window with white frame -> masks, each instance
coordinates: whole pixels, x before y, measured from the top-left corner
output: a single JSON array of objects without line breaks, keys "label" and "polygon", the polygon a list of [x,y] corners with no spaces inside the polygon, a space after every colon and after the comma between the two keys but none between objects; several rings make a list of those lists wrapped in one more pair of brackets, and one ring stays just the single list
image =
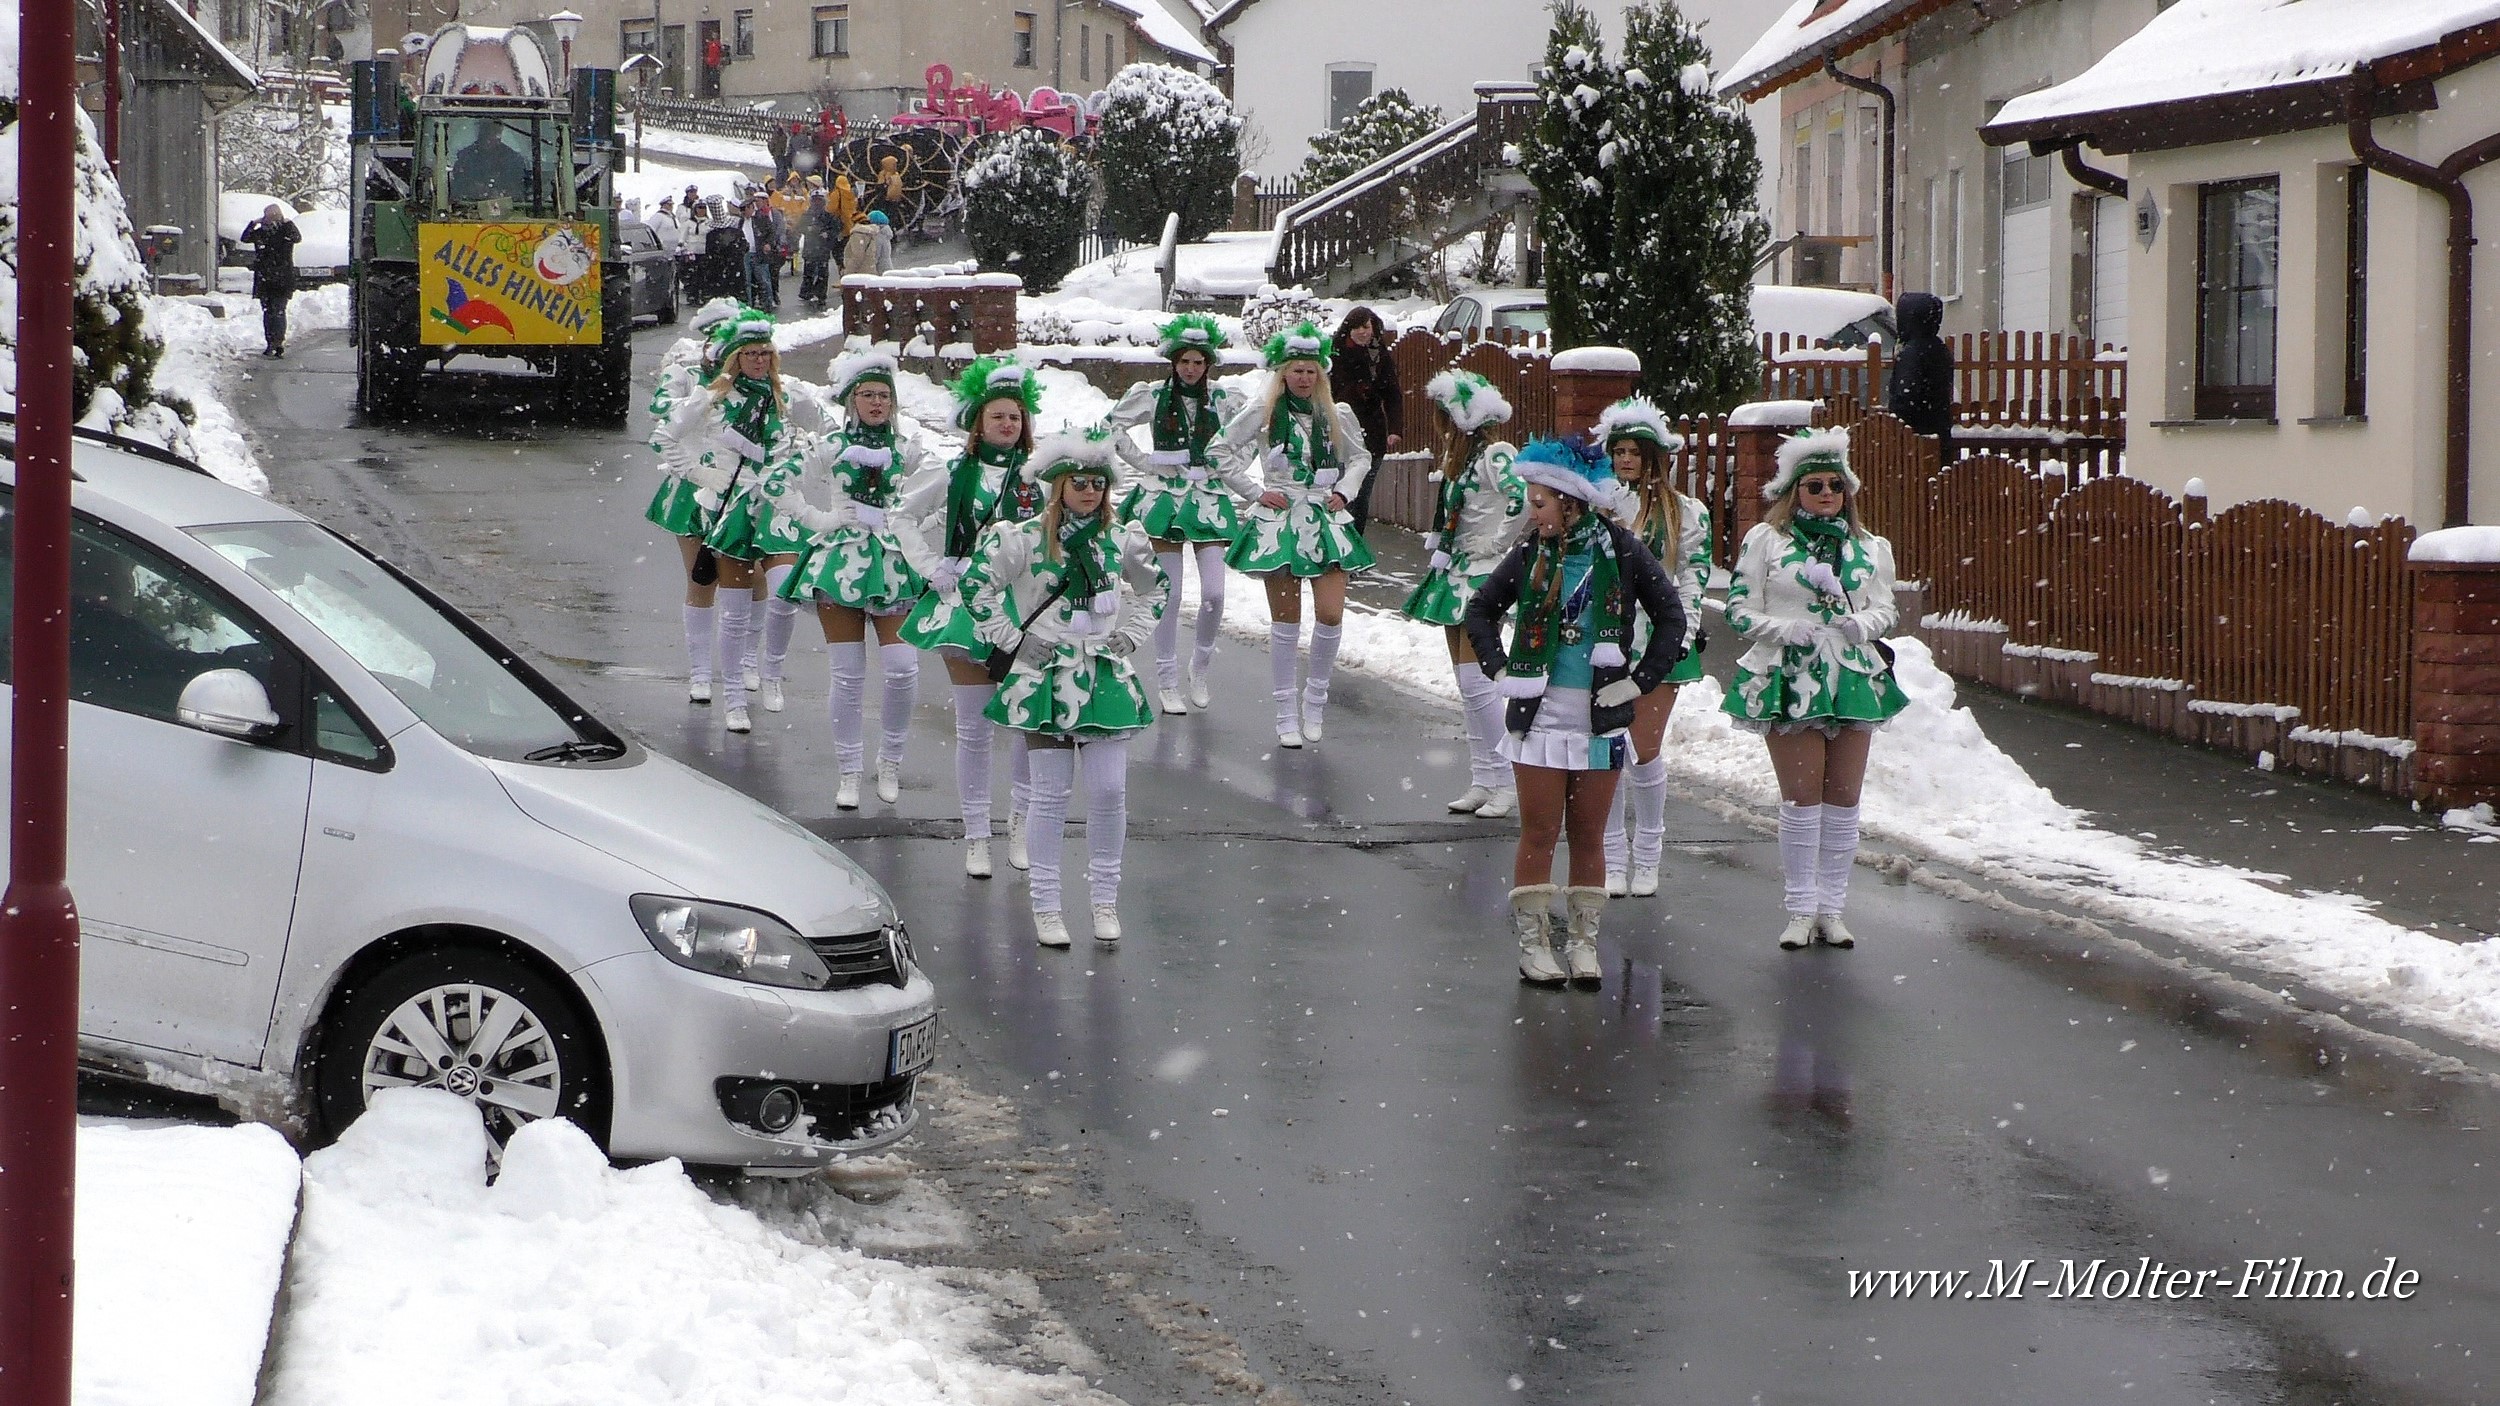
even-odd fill
[{"label": "window with white frame", "polygon": [[850,8],[848,4],[814,6],[812,13],[812,56],[819,58],[840,58],[849,56]]}]

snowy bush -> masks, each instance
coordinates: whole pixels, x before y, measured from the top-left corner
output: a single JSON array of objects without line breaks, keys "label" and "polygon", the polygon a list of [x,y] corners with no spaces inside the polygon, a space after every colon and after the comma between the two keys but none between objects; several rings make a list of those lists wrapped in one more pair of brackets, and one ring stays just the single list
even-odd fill
[{"label": "snowy bush", "polygon": [[345,208],[348,149],[324,117],[314,89],[306,88],[266,95],[223,115],[218,128],[219,177],[225,189],[271,194],[300,209],[310,207]]},{"label": "snowy bush", "polygon": [[1280,289],[1271,284],[1263,286],[1245,305],[1241,320],[1243,344],[1255,347],[1263,345],[1276,334],[1307,320],[1326,326],[1334,319],[1330,307],[1304,287]]},{"label": "snowy bush", "polygon": [[1439,129],[1445,121],[1441,108],[1416,104],[1402,89],[1389,88],[1363,101],[1340,125],[1312,139],[1310,153],[1297,173],[1304,192],[1315,192]]},{"label": "snowy bush", "polygon": [[1591,13],[1570,0],[1558,0],[1539,86],[1539,117],[1522,152],[1522,165],[1539,194],[1537,220],[1545,248],[1544,282],[1557,346],[1581,345],[1599,341],[1617,321],[1610,282],[1615,226],[1611,168],[1615,156],[1612,114],[1621,86],[1619,75],[1602,54],[1602,32]]},{"label": "snowy bush", "polygon": [[1068,319],[1055,309],[1047,306],[1030,306],[1021,311],[1018,320],[1018,341],[1020,345],[1065,345],[1075,342],[1074,330]]},{"label": "snowy bush", "polygon": [[1196,242],[1230,222],[1233,183],[1240,170],[1241,119],[1229,100],[1209,81],[1179,69],[1162,65],[1134,64],[1120,71],[1108,87],[1095,152],[1104,180],[1106,218],[1116,236],[1135,242],[1159,242],[1167,214],[1179,211],[1181,241]]},{"label": "snowy bush", "polygon": [[[76,108],[75,199],[72,412],[81,422],[191,455],[191,406],[159,393],[152,380],[165,346],[146,321],[147,284],[120,188],[106,169],[93,127],[83,108]],[[15,156],[19,139],[15,65],[11,63],[2,76],[9,90],[0,94],[0,145],[11,157],[0,191],[0,396],[13,411],[16,402],[19,197]]]},{"label": "snowy bush", "polygon": [[1051,132],[1030,127],[982,143],[967,162],[960,182],[966,200],[966,234],[983,269],[1017,274],[1029,292],[1053,289],[1078,264],[1090,182],[1082,161]]}]

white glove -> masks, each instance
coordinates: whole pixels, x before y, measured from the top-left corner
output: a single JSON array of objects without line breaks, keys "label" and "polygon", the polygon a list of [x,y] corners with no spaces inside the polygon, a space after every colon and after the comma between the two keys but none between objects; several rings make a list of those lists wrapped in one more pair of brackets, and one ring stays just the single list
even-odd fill
[{"label": "white glove", "polygon": [[1272,446],[1265,456],[1264,462],[1268,476],[1273,480],[1289,475],[1291,470],[1291,459],[1283,445]]},{"label": "white glove", "polygon": [[1332,489],[1340,480],[1343,475],[1339,469],[1330,468],[1316,471],[1313,476],[1313,486],[1322,490]]},{"label": "white glove", "polygon": [[845,448],[838,461],[856,464],[868,469],[883,470],[891,466],[894,455],[891,449],[852,445]]},{"label": "white glove", "polygon": [[1423,534],[1422,544],[1427,551],[1438,551],[1442,544],[1442,534],[1437,530]]},{"label": "white glove", "polygon": [[1797,619],[1778,623],[1771,629],[1770,638],[1784,646],[1792,648],[1811,646],[1824,628],[1819,622],[1811,619]]},{"label": "white glove", "polygon": [[961,568],[955,564],[956,559],[943,560],[931,570],[929,577],[932,588],[942,595],[950,595],[955,592],[961,578]]},{"label": "white glove", "polygon": [[851,510],[852,521],[862,529],[873,532],[884,529],[887,514],[884,509],[865,504],[853,504]]},{"label": "white glove", "polygon": [[1128,632],[1114,632],[1104,645],[1105,650],[1115,657],[1129,657],[1138,647],[1138,641]]},{"label": "white glove", "polygon": [[1188,482],[1194,485],[1202,485],[1208,482],[1211,476],[1208,469],[1201,467],[1191,467],[1184,470],[1182,477]]},{"label": "white glove", "polygon": [[1621,646],[1614,641],[1608,640],[1596,644],[1592,651],[1592,663],[1594,667],[1610,669],[1624,667],[1627,661]]},{"label": "white glove", "polygon": [[1086,608],[1093,615],[1107,619],[1116,617],[1120,608],[1120,597],[1117,589],[1109,589],[1098,592],[1091,597]]},{"label": "white glove", "polygon": [[1520,677],[1505,675],[1497,683],[1497,691],[1506,698],[1527,698],[1540,697],[1546,690],[1548,680],[1542,676]]},{"label": "white glove", "polygon": [[1431,554],[1429,565],[1432,569],[1447,569],[1452,565],[1453,559],[1447,551],[1434,550]]},{"label": "white glove", "polygon": [[718,434],[718,444],[723,448],[746,460],[759,463],[765,460],[766,452],[761,446],[736,431],[725,429]]},{"label": "white glove", "polygon": [[1096,623],[1093,614],[1089,610],[1077,609],[1072,611],[1067,618],[1067,633],[1070,640],[1081,641],[1096,634]]},{"label": "white glove", "polygon": [[1854,616],[1845,616],[1837,622],[1837,628],[1844,641],[1853,646],[1861,646],[1868,643],[1872,633],[1864,622]]},{"label": "white glove", "polygon": [[706,487],[698,487],[693,495],[693,501],[697,507],[707,512],[718,511],[721,505],[720,495],[714,489]]},{"label": "white glove", "polygon": [[1595,692],[1593,700],[1597,706],[1612,708],[1631,703],[1642,695],[1642,690],[1634,680],[1626,678],[1609,683]]}]

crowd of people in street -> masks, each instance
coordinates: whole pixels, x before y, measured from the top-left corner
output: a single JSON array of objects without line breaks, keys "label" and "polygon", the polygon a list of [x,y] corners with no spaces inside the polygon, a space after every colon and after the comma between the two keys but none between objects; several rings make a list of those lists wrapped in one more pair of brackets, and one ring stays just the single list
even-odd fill
[{"label": "crowd of people in street", "polygon": [[893,221],[875,181],[864,206],[847,175],[836,172],[829,187],[823,176],[791,172],[742,189],[734,199],[706,198],[690,183],[681,196],[662,197],[652,211],[637,212],[664,250],[677,261],[679,295],[697,304],[725,296],[768,314],[780,311],[784,279],[794,274],[800,279],[796,299],[803,308],[820,312],[828,306],[839,275],[886,273],[893,267]]},{"label": "crowd of people in street", "polygon": [[[1038,942],[1069,947],[1061,883],[1064,820],[1082,775],[1093,939],[1117,944],[1129,742],[1163,716],[1209,709],[1228,572],[1259,577],[1268,597],[1276,745],[1295,750],[1322,742],[1350,579],[1376,566],[1360,517],[1378,454],[1396,451],[1403,409],[1385,323],[1360,309],[1332,334],[1309,321],[1272,336],[1248,394],[1214,382],[1227,334],[1213,317],[1182,313],[1161,328],[1167,374],[1134,387],[1099,424],[1036,440],[1040,382],[1014,357],[979,358],[952,385],[958,448],[943,463],[899,430],[895,358],[868,348],[835,360],[826,403],[781,376],[770,309],[724,299],[702,309],[650,402],[662,478],[646,515],[680,544],[688,698],[745,734],[755,706],[779,713],[796,617],[813,609],[826,644],[837,808],[897,802],[922,656],[935,653],[948,674],[966,875],[993,877],[993,741],[1009,744],[1006,863],[1025,872]],[[1484,377],[1453,368],[1422,388],[1442,423],[1428,566],[1400,609],[1444,632],[1464,716],[1469,778],[1447,812],[1519,820],[1508,906],[1523,981],[1597,985],[1597,938],[1611,897],[1656,895],[1662,883],[1668,721],[1679,686],[1701,678],[1703,593],[1713,571],[1710,509],[1670,481],[1680,439],[1659,407],[1637,394],[1608,408],[1590,432],[1514,445],[1499,436],[1513,409]],[[1741,649],[1723,709],[1762,737],[1782,792],[1783,948],[1854,945],[1843,916],[1872,734],[1906,705],[1883,640],[1896,623],[1890,546],[1862,522],[1845,433],[1807,430],[1782,444],[1762,515],[1726,572],[1725,618]],[[873,770],[865,741],[867,666],[873,646],[882,692]],[[1199,602],[1183,652],[1180,586],[1194,568]]]}]

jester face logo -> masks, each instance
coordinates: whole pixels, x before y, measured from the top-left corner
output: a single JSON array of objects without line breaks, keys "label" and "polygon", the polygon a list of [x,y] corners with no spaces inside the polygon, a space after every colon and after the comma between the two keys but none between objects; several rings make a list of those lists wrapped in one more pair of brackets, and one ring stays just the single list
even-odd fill
[{"label": "jester face logo", "polygon": [[570,286],[585,277],[594,265],[595,259],[586,241],[570,228],[559,228],[549,233],[536,250],[534,260],[536,272],[543,281],[556,286]]}]

